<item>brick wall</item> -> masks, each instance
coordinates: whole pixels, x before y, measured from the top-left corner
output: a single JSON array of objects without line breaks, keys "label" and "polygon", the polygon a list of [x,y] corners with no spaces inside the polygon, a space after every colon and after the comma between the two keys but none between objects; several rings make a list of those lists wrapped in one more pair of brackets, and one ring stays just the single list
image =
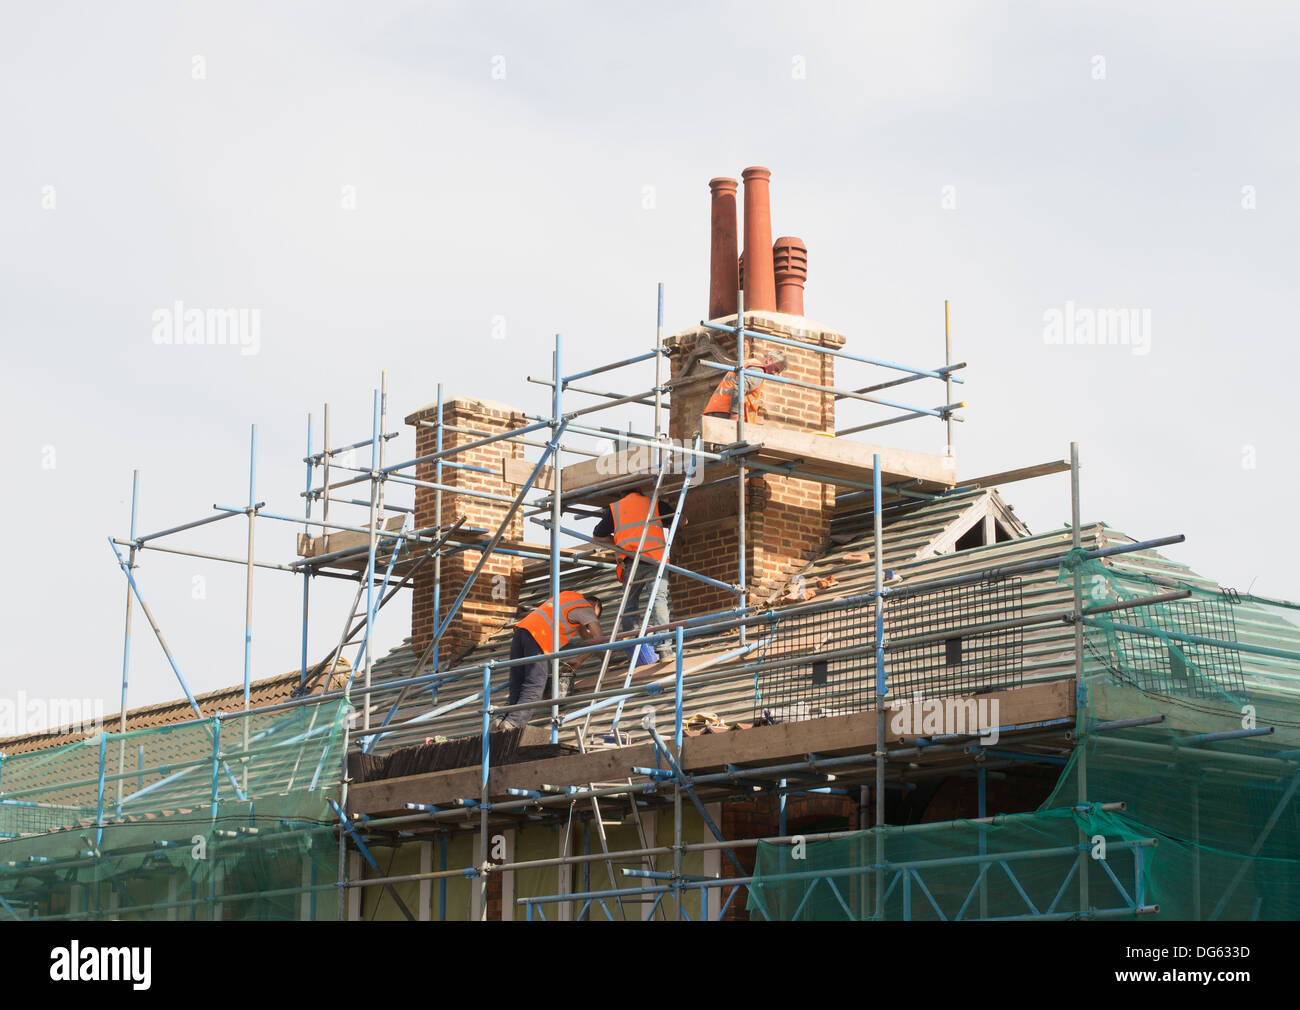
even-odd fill
[{"label": "brick wall", "polygon": [[[786,834],[795,834],[805,831],[846,830],[858,827],[859,805],[855,799],[847,795],[788,796],[786,812]],[[747,839],[779,836],[779,802],[774,796],[760,796],[750,799],[726,802],[722,806],[721,829],[724,839]],[[736,896],[724,917],[725,921],[743,921],[749,918],[743,891]],[[732,850],[748,877],[753,871],[756,855],[754,847]],[[722,861],[722,876],[734,877],[739,875],[724,854]]]},{"label": "brick wall", "polygon": [[[489,874],[487,884],[487,899],[486,903],[487,913],[486,917],[487,921],[503,921],[503,896],[504,890],[503,886],[504,880],[502,873],[494,872]],[[471,886],[478,886],[477,881],[473,881]]]},{"label": "brick wall", "polygon": [[673,383],[669,407],[669,432],[675,438],[689,440],[698,431],[704,407],[725,373],[697,364],[697,357],[720,361],[727,359],[734,363],[735,351],[735,338],[728,334],[695,328],[665,340],[671,351],[670,366],[670,379]]},{"label": "brick wall", "polygon": [[[827,485],[773,475],[752,475],[747,481],[746,514],[747,547],[746,568],[751,602],[770,597],[809,561],[824,550],[834,503],[834,489]],[[737,548],[738,491],[734,482],[689,493],[686,514],[690,522],[678,535],[674,550],[676,564],[731,584],[738,581]],[[696,327],[675,335],[666,342],[672,355],[671,376],[675,382],[670,404],[670,435],[688,442],[699,429],[704,406],[724,374],[699,363],[701,359],[734,362],[735,338],[728,334]],[[840,348],[845,339],[836,332],[809,327],[803,318],[773,313],[759,313],[749,317],[749,326],[808,344],[806,348],[749,338],[746,357],[761,357],[773,349],[782,352],[789,363],[781,376],[829,387],[834,384],[834,357],[816,352],[815,347]],[[835,411],[834,395],[778,382],[766,382],[762,388],[764,414],[760,424],[788,429],[833,434]],[[686,617],[734,606],[735,596],[679,575],[671,580],[675,617]]]},{"label": "brick wall", "polygon": [[[479,644],[490,632],[515,619],[523,559],[495,553],[484,567],[438,649],[443,667]],[[441,614],[434,615],[433,561],[427,561],[415,578],[412,603],[412,648],[418,657],[428,645],[439,620],[443,619],[480,558],[478,551],[467,550],[442,558]],[[444,466],[442,485],[514,498],[519,488],[503,483],[501,469],[503,456],[523,457],[523,446],[504,440],[455,454],[449,461],[488,469],[490,473]],[[522,415],[506,406],[477,399],[461,398],[443,403],[443,424],[494,434],[527,424]],[[464,527],[495,532],[510,506],[507,502],[489,501],[443,490],[441,525],[451,525],[462,513],[468,517]],[[416,426],[416,453],[420,457],[436,452],[436,429],[417,422],[436,419],[436,405],[427,406],[406,417],[406,423]],[[415,497],[415,527],[426,528],[440,523],[435,516],[436,490],[418,486]],[[443,450],[478,440],[478,435],[444,431]],[[417,479],[434,482],[437,465],[431,461],[418,466]],[[510,538],[521,539],[522,519],[517,513],[505,534]]]},{"label": "brick wall", "polygon": [[[1026,765],[1014,766],[1002,776],[989,775],[986,787],[986,811],[989,816],[1006,813],[1019,813],[1035,810],[1051,795],[1057,783],[1058,776],[1040,766]],[[978,793],[975,778],[954,776],[941,783],[925,807],[920,818],[923,823],[978,817]]]}]

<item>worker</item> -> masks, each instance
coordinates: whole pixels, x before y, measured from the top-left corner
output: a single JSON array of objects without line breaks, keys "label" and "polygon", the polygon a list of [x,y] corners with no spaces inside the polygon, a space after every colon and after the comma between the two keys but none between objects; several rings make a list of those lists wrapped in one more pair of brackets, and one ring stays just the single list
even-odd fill
[{"label": "worker", "polygon": [[[601,601],[597,596],[569,591],[559,593],[557,609],[556,598],[552,598],[515,624],[510,650],[511,661],[553,652],[553,630],[556,611],[560,611],[559,646],[562,650],[576,635],[588,643],[602,634],[599,618],[602,608]],[[511,666],[508,705],[542,700],[549,680],[550,661],[544,660]],[[532,710],[515,710],[493,718],[493,731],[522,727],[531,720]],[[575,669],[591,654],[583,653],[573,661],[561,664],[560,696],[568,695]]]},{"label": "worker", "polygon": [[[709,417],[735,418],[738,413],[738,399],[734,372],[728,372],[723,378],[705,407],[704,414]],[[745,374],[744,423],[759,422],[762,408],[762,389],[765,379]],[[763,358],[749,358],[744,365],[744,369],[758,369],[770,375],[780,374],[787,366],[786,358],[778,352],[771,352]]]},{"label": "worker", "polygon": [[[656,517],[650,516],[650,499],[639,491],[633,491],[604,509],[593,535],[594,541],[611,544],[627,554],[620,553],[615,573],[620,583],[626,582],[633,556],[641,545],[640,560],[627,590],[627,599],[620,631],[640,631],[642,597],[657,575],[660,560],[666,558],[667,540],[663,519],[671,520],[673,509],[665,499],[659,499]],[[649,626],[666,625],[670,622],[667,577],[659,580],[651,605]],[[656,648],[659,660],[674,660],[674,647],[665,639]],[[687,520],[683,516],[678,525],[684,526]]]}]

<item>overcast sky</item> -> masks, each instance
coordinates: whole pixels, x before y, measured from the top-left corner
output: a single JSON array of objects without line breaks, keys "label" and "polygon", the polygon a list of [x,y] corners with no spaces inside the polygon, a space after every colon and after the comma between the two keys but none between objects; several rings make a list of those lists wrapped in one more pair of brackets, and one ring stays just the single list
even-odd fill
[{"label": "overcast sky", "polygon": [[[849,351],[932,368],[943,361],[943,299],[952,299],[954,358],[969,362],[955,447],[961,477],[1063,458],[1080,441],[1084,516],[1142,538],[1187,534],[1170,555],[1226,586],[1300,599],[1295,545],[1297,315],[1297,9],[1293,5],[717,3],[639,6],[598,3],[45,4],[7,4],[0,26],[0,309],[4,422],[10,439],[4,592],[5,691],[102,697],[117,710],[125,585],[107,539],[128,534],[131,470],[141,470],[141,534],[247,501],[249,425],[259,426],[258,498],[282,514],[300,513],[307,417],[331,402],[336,444],[370,436],[371,391],[388,369],[391,425],[444,389],[542,411],[553,336],[562,332],[566,373],[641,352],[653,345],[656,283],[664,281],[667,332],[696,323],[707,310],[709,178],[770,166],[774,235],[800,235],[809,246],[808,316],[847,334]],[[244,574],[238,567],[148,553],[138,573],[141,588],[195,693],[242,678]],[[298,667],[301,582],[270,571],[255,580],[254,677]],[[256,348],[159,344],[158,326],[175,306],[258,312]],[[177,683],[136,610],[130,704],[177,697]],[[1056,476],[1004,489],[1034,532],[1069,519],[1068,477]],[[313,657],[333,644],[351,599],[346,585],[319,580],[313,594]],[[1132,310],[1137,327],[1126,344],[1076,345],[1089,313]],[[242,556],[247,523],[235,517],[175,545]],[[942,452],[942,425],[919,421],[874,433],[885,443]],[[292,561],[297,527],[266,520],[257,529],[258,560]],[[384,610],[378,644],[389,648],[408,632],[409,603]],[[608,380],[628,392],[653,384],[648,365]],[[891,376],[850,364],[836,378],[859,386]],[[943,403],[939,385],[905,386],[908,402]],[[389,459],[414,455],[405,430]],[[840,421],[881,416],[855,404]]]}]

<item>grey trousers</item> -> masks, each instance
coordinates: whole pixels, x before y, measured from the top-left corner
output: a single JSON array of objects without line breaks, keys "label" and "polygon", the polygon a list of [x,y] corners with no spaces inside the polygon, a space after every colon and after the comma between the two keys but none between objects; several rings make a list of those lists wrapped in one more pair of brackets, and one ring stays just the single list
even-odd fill
[{"label": "grey trousers", "polygon": [[[631,585],[620,631],[638,631],[644,612],[644,597],[654,579],[653,571],[649,576],[642,578],[639,573],[637,579]],[[649,626],[663,625],[670,622],[667,577],[660,582],[651,607]],[[664,641],[659,644],[656,651],[661,658],[672,658],[675,654],[671,641]]]}]

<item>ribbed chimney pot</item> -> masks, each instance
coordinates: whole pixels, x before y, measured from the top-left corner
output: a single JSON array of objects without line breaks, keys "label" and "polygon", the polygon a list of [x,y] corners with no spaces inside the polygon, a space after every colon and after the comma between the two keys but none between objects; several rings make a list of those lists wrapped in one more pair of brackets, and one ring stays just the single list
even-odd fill
[{"label": "ribbed chimney pot", "polygon": [[807,277],[807,249],[803,241],[796,237],[781,237],[776,240],[773,248],[774,272],[776,287],[776,306],[778,312],[804,316],[804,289]]}]

